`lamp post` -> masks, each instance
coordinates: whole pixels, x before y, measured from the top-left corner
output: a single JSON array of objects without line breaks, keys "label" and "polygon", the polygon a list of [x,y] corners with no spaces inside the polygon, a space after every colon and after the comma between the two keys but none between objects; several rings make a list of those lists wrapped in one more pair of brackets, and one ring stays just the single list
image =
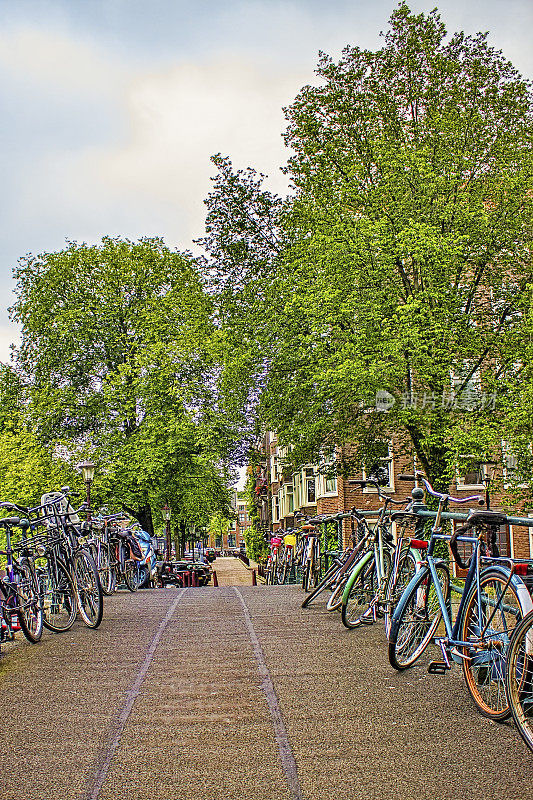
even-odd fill
[{"label": "lamp post", "polygon": [[89,460],[79,463],[77,468],[81,469],[83,478],[85,484],[86,490],[87,514],[87,520],[91,520],[91,503],[90,492],[91,484],[93,480],[95,471],[95,464]]},{"label": "lamp post", "polygon": [[171,561],[171,547],[170,524],[171,510],[167,502],[162,509],[162,513],[165,524],[166,546],[166,557],[167,561]]}]

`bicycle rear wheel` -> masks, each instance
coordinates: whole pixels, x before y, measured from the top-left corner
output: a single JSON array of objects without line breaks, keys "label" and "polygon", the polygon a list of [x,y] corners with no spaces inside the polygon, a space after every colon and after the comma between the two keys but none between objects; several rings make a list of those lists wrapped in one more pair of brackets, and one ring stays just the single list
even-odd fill
[{"label": "bicycle rear wheel", "polygon": [[510,709],[515,723],[521,736],[528,747],[533,751],[533,610],[518,624],[512,635],[507,653],[506,688]]},{"label": "bicycle rear wheel", "polygon": [[103,593],[108,596],[113,594],[115,587],[115,576],[113,568],[112,569],[108,546],[104,544],[100,544],[97,549],[96,562],[99,577]]},{"label": "bicycle rear wheel", "polygon": [[43,610],[43,623],[46,628],[54,632],[60,633],[69,630],[74,623],[77,613],[77,604],[75,587],[70,574],[65,564],[60,559],[47,557],[45,565],[38,570],[38,574]]},{"label": "bicycle rear wheel", "polygon": [[505,689],[505,678],[507,655],[511,636],[523,616],[520,599],[516,590],[512,583],[508,585],[508,574],[488,569],[480,575],[480,595],[478,596],[477,587],[473,586],[466,603],[461,636],[463,642],[472,642],[472,646],[464,651],[463,672],[468,690],[474,702],[482,714],[496,721],[502,721],[510,717],[511,713]]},{"label": "bicycle rear wheel", "polygon": [[103,615],[103,595],[97,568],[90,554],[83,549],[74,554],[74,574],[78,609],[85,624],[91,628],[96,628],[100,625]]},{"label": "bicycle rear wheel", "polygon": [[[412,666],[428,646],[440,622],[442,614],[434,582],[429,570],[426,566],[415,576],[402,595],[392,619],[389,641],[389,661],[395,669],[402,670]],[[436,564],[437,575],[446,604],[448,604],[450,591],[450,578],[448,568],[443,564]]]},{"label": "bicycle rear wheel", "polygon": [[15,575],[17,579],[17,594],[18,616],[22,630],[28,641],[35,643],[39,641],[42,635],[43,625],[43,615],[41,598],[35,568],[27,559],[22,559],[19,565],[15,566]]},{"label": "bicycle rear wheel", "polygon": [[125,563],[124,574],[124,581],[126,586],[130,592],[135,592],[138,590],[140,582],[139,570],[138,568],[139,562],[129,558]]}]

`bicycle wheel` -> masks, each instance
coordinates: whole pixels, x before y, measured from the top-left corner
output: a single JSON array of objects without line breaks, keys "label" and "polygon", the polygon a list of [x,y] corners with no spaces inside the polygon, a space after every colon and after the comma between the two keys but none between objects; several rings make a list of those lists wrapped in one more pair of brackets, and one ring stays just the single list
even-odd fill
[{"label": "bicycle wheel", "polygon": [[130,592],[135,592],[138,590],[140,582],[139,577],[138,562],[132,559],[128,559],[125,563],[124,576],[124,581],[126,586]]},{"label": "bicycle wheel", "polygon": [[317,585],[303,601],[301,605],[303,609],[308,606],[321,592],[331,587],[340,568],[336,562],[330,568]]},{"label": "bicycle wheel", "polygon": [[43,625],[52,632],[64,632],[71,628],[76,618],[77,610],[76,592],[72,578],[65,564],[57,558],[47,558],[46,563],[38,571],[38,576],[42,600],[43,616]]},{"label": "bicycle wheel", "polygon": [[110,557],[108,546],[104,544],[100,544],[97,550],[97,554],[95,559],[98,571],[99,578],[104,595],[110,596],[114,592],[115,586],[115,573],[111,566]]},{"label": "bicycle wheel", "polygon": [[103,615],[103,594],[96,565],[88,552],[84,550],[80,550],[74,554],[74,575],[78,609],[85,624],[91,628],[96,628],[100,625]]},{"label": "bicycle wheel", "polygon": [[[429,569],[425,566],[413,579],[407,587],[398,604],[392,619],[389,640],[389,660],[394,669],[401,670],[411,667],[422,654],[430,642],[440,622],[442,614],[434,582]],[[443,564],[436,564],[436,571],[445,601],[448,606],[450,591],[450,578],[448,568]]]},{"label": "bicycle wheel", "polygon": [[533,751],[533,610],[517,625],[511,638],[507,654],[506,688],[510,709],[515,723],[521,736],[528,747]]},{"label": "bicycle wheel", "polygon": [[416,559],[412,553],[408,551],[400,559],[397,570],[394,576],[391,569],[389,573],[384,593],[384,621],[386,638],[389,638],[392,617],[397,604],[405,589],[413,577],[416,571]]},{"label": "bicycle wheel", "polygon": [[366,611],[378,588],[378,578],[374,553],[370,552],[364,555],[357,563],[345,587],[342,599],[341,612],[341,619],[346,628],[352,629],[361,625],[360,619],[362,614]]},{"label": "bicycle wheel", "polygon": [[39,641],[42,635],[43,625],[43,615],[41,597],[37,578],[33,564],[26,559],[22,559],[20,563],[14,568],[17,585],[16,589],[17,593],[18,616],[22,630],[28,641],[35,643]]},{"label": "bicycle wheel", "polygon": [[480,593],[479,597],[475,584],[470,592],[465,606],[461,636],[462,641],[472,643],[472,647],[464,649],[463,672],[468,690],[474,702],[482,714],[496,721],[502,721],[509,717],[511,713],[505,689],[505,677],[507,653],[511,636],[523,616],[520,600],[517,592],[512,583],[508,585],[508,575],[502,572],[489,569],[480,574]]},{"label": "bicycle wheel", "polygon": [[326,603],[326,610],[331,611],[338,610],[342,604],[342,600],[347,581],[348,581],[350,573],[347,572],[339,579]]}]

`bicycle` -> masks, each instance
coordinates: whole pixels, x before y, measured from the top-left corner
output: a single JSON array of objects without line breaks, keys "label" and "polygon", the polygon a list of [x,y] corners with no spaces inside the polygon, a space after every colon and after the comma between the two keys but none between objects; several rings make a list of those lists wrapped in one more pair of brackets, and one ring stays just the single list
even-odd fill
[{"label": "bicycle", "polygon": [[[11,532],[13,528],[20,527],[25,535],[29,527],[29,520],[13,516],[0,519],[0,528],[4,533],[6,542],[5,549],[0,550],[0,555],[6,557],[5,577],[0,578],[0,641],[12,638],[20,628],[29,642],[36,643],[41,639],[43,627],[43,614],[40,588],[29,543],[25,540],[17,545],[12,544]],[[14,504],[2,502],[0,508],[8,510],[21,510]],[[15,555],[15,550],[20,552],[19,556]],[[15,617],[19,624],[16,624]]]},{"label": "bicycle", "polygon": [[[481,713],[494,720],[505,720],[511,713],[504,688],[506,655],[511,635],[519,620],[533,608],[533,602],[525,584],[515,572],[510,559],[501,559],[490,552],[497,527],[513,519],[494,511],[470,509],[468,516],[444,513],[444,508],[448,501],[461,504],[471,502],[484,503],[480,496],[457,498],[435,491],[421,472],[401,477],[405,480],[421,480],[427,493],[438,500],[437,512],[433,512],[413,506],[413,511],[421,516],[434,517],[425,561],[408,585],[398,603],[392,619],[389,641],[389,661],[396,670],[406,669],[417,661],[430,643],[442,619],[446,633],[436,638],[442,654],[442,661],[431,661],[428,672],[441,675],[451,668],[451,662],[461,663],[468,691]],[[457,613],[453,622],[450,598],[450,573],[444,561],[433,554],[438,541],[447,541],[459,566],[468,570]],[[460,519],[466,522],[465,527],[456,529],[452,536],[442,532],[441,519]],[[458,551],[459,541],[473,549],[468,565],[462,561]],[[483,542],[484,533],[488,533],[488,543]]]},{"label": "bicycle", "polygon": [[344,587],[341,600],[341,618],[344,625],[351,629],[366,624],[371,624],[384,615],[386,585],[389,579],[395,551],[391,529],[390,505],[405,505],[408,500],[395,500],[383,492],[377,480],[368,478],[367,480],[350,480],[348,484],[359,486],[363,489],[369,486],[375,489],[382,503],[372,528],[364,516],[369,513],[376,515],[375,511],[362,513],[365,531],[363,551],[353,567]]},{"label": "bicycle", "polygon": [[280,558],[279,551],[283,544],[283,538],[279,536],[272,536],[270,539],[270,549],[265,570],[265,581],[266,585],[273,585],[277,582],[278,564]]},{"label": "bicycle", "polygon": [[283,543],[281,550],[281,556],[278,551],[278,564],[276,572],[276,584],[283,585],[289,580],[291,573],[296,577],[296,566],[295,553],[297,545],[297,535],[294,529],[285,532],[279,531],[282,533]]},{"label": "bicycle", "polygon": [[304,543],[302,555],[302,573],[301,584],[303,591],[308,592],[313,588],[318,586],[320,579],[321,564],[320,559],[320,535],[317,526],[323,521],[320,517],[308,519],[300,528],[302,538]]},{"label": "bicycle", "polygon": [[[81,531],[81,523],[77,513],[85,508],[85,503],[76,512],[69,501],[70,489],[64,486],[60,492],[51,492],[42,496],[40,506],[30,509],[30,513],[36,513],[49,532],[47,546],[43,555],[51,564],[47,570],[54,580],[62,573],[65,566],[74,584],[77,609],[84,623],[91,628],[97,628],[103,619],[103,593],[96,564],[82,541],[85,531]],[[60,585],[52,589],[60,589],[64,582],[62,577]]]},{"label": "bicycle", "polygon": [[[341,513],[331,517],[325,517],[321,520],[325,525],[329,522],[336,522],[339,527],[338,537],[340,541],[340,527],[343,519],[351,519],[351,535],[352,546],[345,549],[335,555],[331,564],[317,585],[303,601],[301,605],[304,609],[325,590],[329,591],[330,595],[325,605],[328,611],[336,610],[339,606],[342,599],[343,590],[352,568],[364,544],[364,519],[361,512],[353,509],[347,513]],[[354,524],[357,519],[357,532]]]}]

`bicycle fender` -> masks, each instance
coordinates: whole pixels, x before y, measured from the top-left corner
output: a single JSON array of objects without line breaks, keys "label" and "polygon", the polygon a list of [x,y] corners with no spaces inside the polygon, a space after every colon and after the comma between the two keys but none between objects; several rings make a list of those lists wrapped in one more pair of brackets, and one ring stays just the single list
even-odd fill
[{"label": "bicycle fender", "polygon": [[403,593],[395,608],[391,621],[389,639],[393,639],[397,634],[398,621],[402,616],[404,607],[408,598],[413,590],[424,580],[426,576],[430,574],[430,570],[427,566],[423,566],[418,570],[417,570],[411,580],[405,588]]},{"label": "bicycle fender", "polygon": [[342,604],[346,604],[352,587],[357,578],[362,570],[374,556],[374,551],[370,550],[357,561],[353,571],[348,580],[345,587],[342,598]]},{"label": "bicycle fender", "polygon": [[[523,616],[533,610],[533,599],[526,585],[520,576],[514,573],[511,578],[511,584],[516,591],[521,607]],[[495,571],[501,574],[507,580],[509,576],[509,569],[502,565],[495,564],[493,565],[488,565],[482,569],[480,574],[482,575],[487,571]]]}]

